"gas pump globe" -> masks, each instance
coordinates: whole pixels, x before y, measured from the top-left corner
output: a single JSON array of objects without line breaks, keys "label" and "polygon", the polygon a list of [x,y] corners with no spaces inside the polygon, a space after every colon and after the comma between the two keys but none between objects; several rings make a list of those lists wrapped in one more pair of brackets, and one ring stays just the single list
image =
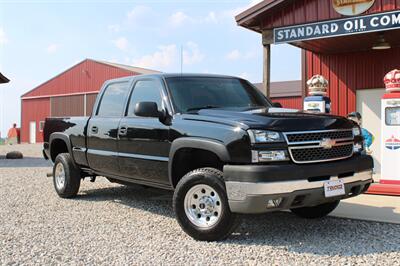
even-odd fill
[{"label": "gas pump globe", "polygon": [[[382,184],[400,185],[400,111],[400,70],[394,70],[385,75],[384,81],[386,88],[386,93],[382,98],[382,117],[381,122],[382,120],[381,157],[382,167],[381,172],[382,176],[380,182]],[[399,191],[400,193],[400,186]]]},{"label": "gas pump globe", "polygon": [[304,110],[313,112],[330,113],[331,109],[331,101],[329,97],[327,97],[328,80],[323,77],[324,76],[318,75],[314,75],[311,79],[307,81],[308,93],[310,95],[304,98]]}]

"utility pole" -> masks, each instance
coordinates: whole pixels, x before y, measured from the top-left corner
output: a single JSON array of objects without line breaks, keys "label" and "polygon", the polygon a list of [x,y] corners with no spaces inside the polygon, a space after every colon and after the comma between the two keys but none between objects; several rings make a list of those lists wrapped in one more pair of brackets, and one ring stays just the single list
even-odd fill
[{"label": "utility pole", "polygon": [[180,48],[180,72],[182,76],[183,70],[183,45],[181,45]]}]

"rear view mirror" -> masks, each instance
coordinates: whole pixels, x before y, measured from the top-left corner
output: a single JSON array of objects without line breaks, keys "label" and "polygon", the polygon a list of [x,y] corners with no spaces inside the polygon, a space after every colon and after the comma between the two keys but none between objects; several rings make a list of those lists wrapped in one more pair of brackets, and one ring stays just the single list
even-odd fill
[{"label": "rear view mirror", "polygon": [[158,118],[161,116],[161,112],[159,112],[158,108],[157,103],[153,102],[141,102],[137,103],[134,110],[134,114],[137,116],[146,117],[153,117]]},{"label": "rear view mirror", "polygon": [[276,108],[281,108],[284,106],[280,105],[282,104],[278,102],[274,102],[273,104],[272,102],[272,106]]}]

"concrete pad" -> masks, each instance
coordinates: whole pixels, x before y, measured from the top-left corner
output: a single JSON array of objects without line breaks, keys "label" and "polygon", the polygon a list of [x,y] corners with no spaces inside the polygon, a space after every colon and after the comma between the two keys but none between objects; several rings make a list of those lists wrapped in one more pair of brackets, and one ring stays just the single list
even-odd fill
[{"label": "concrete pad", "polygon": [[331,215],[337,217],[353,219],[374,221],[381,222],[395,223],[400,224],[400,197],[395,196],[368,195],[364,194],[359,196],[341,201],[340,205],[338,207]]}]

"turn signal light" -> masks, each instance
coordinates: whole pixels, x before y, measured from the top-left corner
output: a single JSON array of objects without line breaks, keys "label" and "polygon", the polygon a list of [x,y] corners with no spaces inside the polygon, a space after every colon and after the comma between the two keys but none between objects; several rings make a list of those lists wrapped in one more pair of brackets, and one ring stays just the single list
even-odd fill
[{"label": "turn signal light", "polygon": [[253,149],[252,154],[252,162],[263,162],[282,161],[288,161],[289,159],[285,150],[269,151],[254,151]]}]

